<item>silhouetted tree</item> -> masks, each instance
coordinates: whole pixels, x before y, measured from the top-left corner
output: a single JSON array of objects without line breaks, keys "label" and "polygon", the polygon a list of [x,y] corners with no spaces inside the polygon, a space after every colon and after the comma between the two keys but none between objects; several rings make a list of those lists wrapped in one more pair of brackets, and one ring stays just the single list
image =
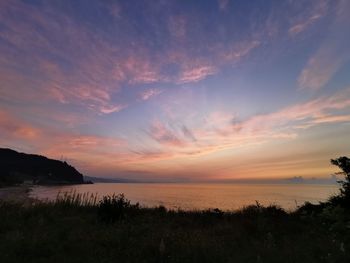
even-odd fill
[{"label": "silhouetted tree", "polygon": [[342,184],[342,188],[339,190],[341,191],[340,196],[342,198],[346,200],[344,201],[350,201],[350,159],[347,157],[343,156],[336,159],[331,159],[331,164],[332,164],[339,167],[342,171],[342,172],[337,173],[345,176],[345,180],[339,182]]}]

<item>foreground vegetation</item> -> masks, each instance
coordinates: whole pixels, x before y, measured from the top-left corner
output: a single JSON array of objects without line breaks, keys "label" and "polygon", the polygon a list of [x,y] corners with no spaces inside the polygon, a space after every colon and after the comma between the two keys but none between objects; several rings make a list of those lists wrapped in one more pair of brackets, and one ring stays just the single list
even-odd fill
[{"label": "foreground vegetation", "polygon": [[294,212],[288,213],[276,206],[262,207],[259,203],[234,212],[223,212],[217,209],[202,211],[168,211],[163,207],[143,208],[138,205],[133,205],[122,195],[106,197],[99,203],[94,196],[84,195],[62,196],[52,203],[35,202],[26,205],[4,202],[0,204],[0,262],[85,262],[221,262],[350,262],[350,213],[345,180],[340,195],[318,205],[306,204]]}]

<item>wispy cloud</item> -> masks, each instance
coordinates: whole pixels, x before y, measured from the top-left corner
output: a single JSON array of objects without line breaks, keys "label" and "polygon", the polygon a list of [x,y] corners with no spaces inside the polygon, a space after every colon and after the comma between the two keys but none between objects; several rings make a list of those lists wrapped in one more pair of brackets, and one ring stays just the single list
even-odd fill
[{"label": "wispy cloud", "polygon": [[[7,99],[34,103],[38,99],[45,101],[50,100],[58,106],[62,104],[82,107],[98,114],[107,114],[120,111],[132,103],[127,101],[115,102],[116,95],[122,92],[127,92],[128,87],[160,82],[178,84],[198,82],[219,72],[221,68],[247,55],[250,51],[259,46],[259,42],[255,40],[249,43],[241,43],[224,47],[216,44],[215,39],[211,39],[206,47],[195,54],[191,51],[197,48],[197,40],[187,34],[188,29],[192,32],[195,26],[193,18],[184,15],[171,17],[166,25],[152,25],[156,33],[161,32],[165,26],[172,36],[185,41],[181,47],[171,45],[155,54],[153,48],[147,44],[150,39],[142,39],[136,44],[129,37],[134,31],[130,32],[122,28],[120,33],[123,37],[114,38],[105,34],[98,34],[92,29],[81,23],[68,13],[59,12],[56,5],[45,4],[43,8],[19,1],[3,2],[0,12],[0,16],[4,26],[0,31],[1,40],[7,43],[0,46],[0,50],[3,55],[0,59],[0,74],[7,77],[2,79],[6,89],[2,90]],[[119,5],[106,5],[109,15],[121,20],[123,7]],[[164,70],[175,65],[178,71]],[[133,25],[129,25],[128,30],[134,30]],[[224,2],[219,5],[223,7],[228,4]],[[23,19],[14,19],[19,16]],[[16,89],[10,88],[16,85]]]},{"label": "wispy cloud", "polygon": [[295,36],[303,32],[309,28],[317,21],[322,18],[327,14],[329,7],[329,2],[326,0],[321,0],[310,4],[312,5],[310,5],[309,9],[308,6],[302,5],[302,8],[297,16],[292,19],[288,32],[290,36]]},{"label": "wispy cloud", "polygon": [[226,62],[231,64],[236,63],[242,58],[246,56],[253,50],[261,45],[261,41],[257,40],[252,40],[250,41],[243,41],[239,43],[236,43],[225,50],[220,52],[220,56],[222,60]]},{"label": "wispy cloud", "polygon": [[344,63],[344,57],[337,53],[338,51],[332,47],[328,46],[324,46],[317,51],[308,61],[306,67],[302,71],[298,79],[299,86],[303,89],[317,90],[321,88],[329,82],[332,77]]},{"label": "wispy cloud", "polygon": [[148,89],[144,91],[140,94],[140,99],[146,101],[144,100],[148,100],[152,98],[153,97],[157,96],[163,92],[162,90],[154,88],[150,88],[152,89]]},{"label": "wispy cloud", "polygon": [[[334,20],[329,27],[327,37],[320,47],[311,57],[302,71],[298,79],[298,81],[300,88],[305,89],[318,90],[327,84],[338,70],[348,61],[350,60],[350,52],[348,48],[350,45],[350,38],[343,32],[347,32],[350,25],[350,20],[345,10],[349,10],[350,6],[349,1],[338,1],[334,11]],[[333,40],[337,38],[337,42]]]},{"label": "wispy cloud", "polygon": [[1,139],[3,144],[4,142],[13,139],[26,140],[30,140],[37,139],[41,134],[40,130],[27,123],[20,120],[14,116],[5,111],[0,111],[0,128],[1,134],[0,141]]},{"label": "wispy cloud", "polygon": [[250,132],[279,131],[287,129],[292,130],[300,124],[307,124],[313,126],[320,123],[329,123],[346,121],[341,113],[337,113],[333,112],[331,116],[331,112],[338,110],[350,108],[350,98],[349,100],[350,90],[347,91],[336,94],[330,97],[323,97],[311,101],[286,108],[277,112],[263,115],[258,115],[242,122],[234,123],[232,127],[235,130]]},{"label": "wispy cloud", "polygon": [[185,137],[192,141],[195,141],[193,142],[197,141],[197,140],[195,136],[191,130],[184,125],[182,127],[182,131]]},{"label": "wispy cloud", "polygon": [[[254,146],[277,141],[298,140],[307,129],[325,126],[331,130],[331,125],[349,122],[349,91],[329,95],[331,89],[320,91],[314,99],[305,102],[305,97],[295,97],[288,89],[289,101],[296,100],[295,104],[288,106],[278,99],[285,90],[280,88],[280,82],[294,82],[288,74],[280,74],[278,67],[291,62],[286,69],[301,72],[297,82],[301,89],[318,90],[325,86],[350,59],[348,30],[350,26],[348,14],[349,4],[346,0],[307,2],[286,1],[276,4],[265,2],[266,8],[261,9],[259,5],[244,4],[223,0],[211,3],[210,11],[207,5],[187,5],[177,1],[161,1],[158,6],[148,1],[141,1],[136,7],[125,2],[66,5],[44,1],[14,1],[0,1],[0,105],[0,141],[2,145],[21,146],[55,158],[63,155],[75,160],[80,160],[89,171],[109,170],[112,174],[116,171],[149,171],[160,174],[189,164],[188,159],[197,164],[199,175],[203,166],[217,167],[214,159]],[[304,69],[296,68],[307,50],[316,50],[306,61]],[[346,77],[331,83],[337,91]],[[151,99],[156,103],[142,103]]]},{"label": "wispy cloud", "polygon": [[150,136],[159,143],[168,146],[183,147],[186,143],[186,142],[182,140],[172,131],[168,128],[162,123],[158,121],[154,121],[149,131]]},{"label": "wispy cloud", "polygon": [[305,30],[316,21],[320,18],[321,18],[321,16],[320,14],[316,14],[310,17],[305,21],[303,21],[290,27],[288,31],[290,35],[296,35],[304,31]]},{"label": "wispy cloud", "polygon": [[204,79],[209,76],[214,74],[218,71],[217,70],[215,67],[211,66],[198,66],[200,67],[191,68],[184,70],[181,74],[178,81],[180,83],[197,82]]},{"label": "wispy cloud", "polygon": [[206,154],[210,154],[229,149],[235,149],[248,147],[276,140],[291,140],[297,138],[302,131],[318,125],[349,122],[349,114],[344,112],[350,111],[350,90],[348,89],[328,97],[322,97],[303,103],[293,105],[271,113],[252,116],[244,120],[241,120],[233,114],[220,112],[213,112],[201,125],[192,131],[184,125],[181,126],[182,135],[175,130],[171,129],[160,122],[154,122],[149,134],[162,145],[167,152],[171,152],[172,155],[162,156],[165,158],[170,158],[189,155],[194,156],[201,156]]},{"label": "wispy cloud", "polygon": [[105,107],[107,106],[102,106],[100,109],[101,112],[107,114],[115,112],[118,112],[127,107],[127,105],[123,104],[120,105],[110,106]]}]

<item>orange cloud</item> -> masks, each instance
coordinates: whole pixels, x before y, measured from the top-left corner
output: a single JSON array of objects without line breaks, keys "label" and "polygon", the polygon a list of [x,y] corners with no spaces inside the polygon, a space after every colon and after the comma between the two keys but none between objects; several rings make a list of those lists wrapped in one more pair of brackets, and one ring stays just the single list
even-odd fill
[{"label": "orange cloud", "polygon": [[[154,124],[152,136],[165,145],[167,150],[172,152],[173,156],[202,156],[206,154],[213,154],[224,150],[231,149],[245,148],[254,145],[265,143],[276,139],[287,140],[295,139],[300,134],[301,130],[322,124],[329,124],[337,122],[349,122],[349,115],[345,115],[341,112],[350,108],[350,89],[337,93],[332,96],[315,99],[304,103],[291,106],[272,113],[253,116],[245,120],[240,120],[232,114],[220,112],[212,113],[199,128],[194,129],[193,134],[195,134],[195,143],[183,143],[181,137],[173,131],[171,131],[159,123]],[[182,148],[178,148],[179,144]]]},{"label": "orange cloud", "polygon": [[2,139],[6,138],[9,139],[13,139],[30,140],[37,139],[40,134],[40,131],[32,126],[18,119],[4,111],[0,111],[0,130],[3,138]]}]

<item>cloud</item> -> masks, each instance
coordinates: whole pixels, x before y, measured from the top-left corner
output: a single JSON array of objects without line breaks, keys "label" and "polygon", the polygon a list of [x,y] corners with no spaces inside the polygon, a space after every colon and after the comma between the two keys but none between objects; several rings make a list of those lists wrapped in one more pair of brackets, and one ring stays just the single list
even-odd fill
[{"label": "cloud", "polygon": [[294,105],[273,113],[254,116],[244,121],[233,123],[229,129],[228,134],[238,134],[233,131],[239,131],[240,133],[261,134],[272,135],[283,131],[294,132],[301,127],[305,127],[309,128],[316,125],[323,123],[345,122],[348,120],[348,116],[340,112],[336,113],[339,111],[350,108],[350,91],[349,89],[329,97],[323,97],[301,104]]},{"label": "cloud", "polygon": [[[41,154],[57,159],[64,156],[70,160],[79,160],[79,164],[87,162],[101,162],[105,157],[109,161],[114,158],[119,157],[123,157],[123,153],[127,152],[125,139],[105,136],[92,135],[64,130],[57,128],[30,123],[19,116],[0,110],[0,145],[36,153]],[[128,159],[131,158],[129,153]]]},{"label": "cloud", "polygon": [[151,88],[152,89],[148,89],[144,91],[140,94],[140,99],[146,101],[144,100],[148,100],[153,97],[157,96],[163,92],[163,91],[159,89]]},{"label": "cloud", "polygon": [[2,139],[4,143],[6,139],[7,140],[18,139],[23,140],[31,140],[36,139],[41,135],[40,131],[31,125],[27,123],[22,121],[5,111],[0,110],[0,126],[1,136],[0,140]]},{"label": "cloud", "polygon": [[217,69],[215,67],[211,66],[198,66],[200,67],[191,68],[184,70],[181,74],[178,80],[178,83],[199,82],[198,81],[202,80],[211,75],[215,74],[217,71]]},{"label": "cloud", "polygon": [[[164,80],[159,71],[160,66],[159,61],[153,61],[148,55],[150,51],[141,46],[137,46],[126,48],[123,43],[114,43],[109,39],[97,34],[89,28],[78,22],[72,17],[66,15],[50,5],[45,6],[44,10],[18,1],[14,1],[5,5],[0,11],[0,16],[5,26],[0,31],[1,44],[0,51],[3,55],[0,61],[0,75],[8,75],[4,81],[4,89],[0,92],[6,92],[6,99],[36,103],[38,99],[44,101],[50,100],[56,103],[82,107],[97,113],[109,114],[125,108],[128,103],[115,103],[112,96],[120,92],[125,83],[133,85],[157,82]],[[14,19],[11,13],[15,14],[22,19]],[[30,99],[28,94],[32,94]]]},{"label": "cloud", "polygon": [[239,43],[237,43],[221,52],[220,55],[221,59],[227,63],[235,63],[245,56],[246,56],[253,50],[261,45],[261,41],[257,40],[252,40],[250,41],[243,41]]},{"label": "cloud", "polygon": [[290,35],[294,36],[304,31],[311,25],[320,18],[321,18],[321,16],[320,14],[316,14],[310,17],[305,21],[299,23],[290,27],[288,31]]},{"label": "cloud", "polygon": [[197,141],[196,137],[194,135],[190,129],[189,129],[184,125],[183,124],[182,129],[183,135],[190,140],[194,142]]},{"label": "cloud", "polygon": [[328,83],[333,76],[341,67],[344,63],[345,58],[341,56],[335,48],[330,46],[323,46],[308,60],[306,67],[302,71],[298,79],[299,86],[303,89],[317,90],[321,88]]},{"label": "cloud", "polygon": [[321,0],[311,4],[310,6],[306,5],[300,5],[301,8],[297,16],[292,18],[291,24],[288,30],[289,35],[294,37],[295,36],[303,32],[309,28],[317,21],[324,17],[327,13],[329,8],[329,4],[327,0]]},{"label": "cloud", "polygon": [[154,121],[152,125],[149,132],[150,136],[159,143],[168,146],[183,147],[186,143],[186,142],[182,140],[172,131],[168,128],[162,123],[158,121]]},{"label": "cloud", "polygon": [[[68,107],[77,108],[81,111],[87,110],[96,115],[118,112],[133,103],[129,101],[114,101],[120,93],[128,93],[129,86],[135,86],[154,83],[170,83],[175,84],[194,83],[203,80],[243,57],[259,45],[259,41],[229,41],[233,44],[223,48],[216,39],[209,40],[207,45],[198,45],[199,38],[187,32],[202,31],[197,29],[196,18],[184,14],[170,17],[167,24],[151,23],[148,31],[156,33],[158,38],[162,38],[165,46],[154,52],[154,43],[147,35],[139,34],[133,24],[123,19],[125,7],[121,4],[115,5],[106,4],[103,11],[108,12],[108,17],[118,35],[105,29],[106,33],[79,21],[69,12],[58,5],[46,3],[38,6],[16,0],[3,2],[0,11],[0,16],[3,26],[0,31],[1,44],[0,73],[2,83],[1,96],[12,102],[26,103],[30,107],[40,101],[50,102],[52,108]],[[172,43],[174,37],[184,42],[180,45]],[[168,30],[172,38],[159,34]],[[172,67],[176,68],[175,72],[167,69]],[[224,1],[221,6],[227,5]],[[198,52],[192,52],[199,48]],[[152,92],[152,96],[158,95]]]},{"label": "cloud", "polygon": [[335,9],[335,17],[333,22],[329,27],[326,39],[315,53],[311,57],[302,71],[298,79],[298,84],[301,89],[319,90],[329,82],[334,75],[344,64],[350,60],[350,52],[348,47],[350,46],[350,38],[343,32],[348,32],[348,28],[350,27],[350,20],[346,11],[344,10],[349,10],[350,6],[349,1],[339,1]]},{"label": "cloud", "polygon": [[[172,152],[171,156],[164,156],[164,158],[174,158],[188,156],[197,157],[210,154],[214,154],[221,151],[245,148],[277,140],[291,140],[296,139],[303,130],[319,125],[350,122],[350,118],[348,112],[350,109],[350,89],[346,89],[345,91],[339,92],[327,97],[322,97],[302,103],[286,107],[278,111],[265,114],[255,115],[241,121],[235,114],[222,112],[214,112],[204,119],[204,122],[195,129],[191,130],[184,125],[182,126],[183,138],[160,123],[157,123],[153,131],[157,140],[163,142],[162,146],[166,146],[167,151]],[[196,143],[188,143],[188,141],[195,141]],[[167,143],[168,140],[175,142],[171,143]],[[187,143],[179,143],[179,141],[186,142],[187,139]]]},{"label": "cloud", "polygon": [[110,106],[102,106],[100,109],[101,112],[105,114],[109,114],[114,112],[118,112],[127,107],[127,105],[124,105],[120,104],[122,105]]}]

